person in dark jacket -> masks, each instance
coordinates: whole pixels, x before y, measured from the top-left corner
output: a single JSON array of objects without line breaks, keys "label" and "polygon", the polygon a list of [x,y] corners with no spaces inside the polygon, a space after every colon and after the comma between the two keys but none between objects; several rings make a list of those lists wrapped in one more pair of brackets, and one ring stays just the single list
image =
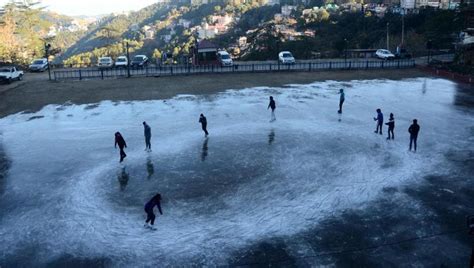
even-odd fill
[{"label": "person in dark jacket", "polygon": [[115,135],[115,148],[117,148],[117,144],[119,146],[120,150],[120,162],[123,162],[123,159],[127,156],[125,152],[124,153],[124,148],[128,148],[127,147],[126,143],[123,137],[120,132],[116,132]]},{"label": "person in dark jacket", "polygon": [[269,96],[270,100],[269,104],[267,108],[267,110],[271,108],[272,111],[271,118],[270,122],[272,122],[276,120],[275,114],[276,104],[272,96]]},{"label": "person in dark jacket", "polygon": [[377,115],[376,119],[374,116],[374,121],[377,121],[377,124],[375,133],[380,133],[378,134],[382,135],[383,121],[384,121],[383,114],[381,111],[381,109],[377,109]]},{"label": "person in dark jacket", "polygon": [[385,124],[388,125],[388,135],[387,140],[394,139],[394,133],[395,121],[393,113],[390,114],[389,122]]},{"label": "person in dark jacket", "polygon": [[157,206],[161,216],[162,215],[163,215],[161,207],[161,196],[160,194],[156,194],[151,200],[146,203],[144,209],[147,214],[147,218],[144,227],[154,229],[154,224],[156,216],[155,215],[153,210],[155,206]]},{"label": "person in dark jacket", "polygon": [[342,113],[342,107],[345,100],[345,94],[343,89],[340,89],[340,97],[339,108],[338,113]]},{"label": "person in dark jacket", "polygon": [[207,118],[202,114],[200,114],[199,124],[200,122],[202,126],[202,130],[205,132],[205,136],[208,136],[209,134],[207,130]]},{"label": "person in dark jacket", "polygon": [[417,142],[418,134],[420,130],[420,127],[417,122],[417,119],[413,119],[413,124],[409,127],[408,131],[410,134],[410,142],[409,149],[411,152],[412,148],[412,143],[414,146],[414,150],[416,153],[417,147]]},{"label": "person in dark jacket", "polygon": [[151,127],[145,122],[143,122],[144,129],[144,133],[145,139],[146,147],[145,151],[147,151],[151,152]]}]

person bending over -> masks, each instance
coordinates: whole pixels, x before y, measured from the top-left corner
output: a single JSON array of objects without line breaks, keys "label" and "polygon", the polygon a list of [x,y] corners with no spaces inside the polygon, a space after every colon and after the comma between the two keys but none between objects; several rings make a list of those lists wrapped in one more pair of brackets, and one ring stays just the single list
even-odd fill
[{"label": "person bending over", "polygon": [[160,194],[156,194],[151,200],[146,203],[144,209],[147,214],[147,218],[144,227],[154,229],[154,224],[156,216],[155,217],[154,210],[153,212],[155,206],[157,206],[161,216],[162,215],[163,215],[161,207],[161,196]]}]

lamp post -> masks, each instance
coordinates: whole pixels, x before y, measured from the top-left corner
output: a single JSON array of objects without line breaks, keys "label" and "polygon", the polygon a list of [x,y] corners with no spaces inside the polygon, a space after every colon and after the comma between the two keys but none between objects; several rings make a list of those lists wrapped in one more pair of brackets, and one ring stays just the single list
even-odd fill
[{"label": "lamp post", "polygon": [[51,81],[51,74],[49,58],[49,53],[51,46],[51,44],[45,43],[44,47],[45,51],[45,58],[47,59],[48,73],[49,80]]},{"label": "lamp post", "polygon": [[347,52],[348,42],[347,38],[344,38],[344,64],[345,62],[344,67],[348,66],[347,65]]},{"label": "lamp post", "polygon": [[402,9],[402,32],[401,41],[402,47],[404,46],[404,42],[405,30],[405,20],[404,22],[405,12],[406,12],[405,9]]},{"label": "lamp post", "polygon": [[387,48],[385,49],[389,50],[389,22],[387,22],[386,27],[386,46]]},{"label": "lamp post", "polygon": [[126,51],[127,61],[127,77],[129,78],[131,77],[130,70],[130,62],[129,47],[129,43],[127,42],[125,42]]}]

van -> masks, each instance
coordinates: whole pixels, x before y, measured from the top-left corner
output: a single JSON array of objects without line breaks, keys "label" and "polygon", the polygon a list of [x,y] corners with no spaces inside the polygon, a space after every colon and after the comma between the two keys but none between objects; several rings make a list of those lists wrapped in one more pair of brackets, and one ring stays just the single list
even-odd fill
[{"label": "van", "polygon": [[225,51],[218,51],[217,54],[217,58],[221,66],[231,66],[233,65],[233,61],[229,53]]}]

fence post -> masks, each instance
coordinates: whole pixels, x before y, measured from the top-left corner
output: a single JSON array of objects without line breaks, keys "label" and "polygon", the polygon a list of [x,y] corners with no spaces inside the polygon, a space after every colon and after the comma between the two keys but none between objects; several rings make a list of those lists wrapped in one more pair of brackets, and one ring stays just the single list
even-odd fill
[{"label": "fence post", "polygon": [[367,59],[366,65],[366,69],[369,69],[369,61]]},{"label": "fence post", "polygon": [[352,61],[349,61],[349,65],[348,69],[350,70],[351,69]]},{"label": "fence post", "polygon": [[170,74],[173,75],[173,66],[170,66]]},{"label": "fence post", "polygon": [[310,62],[308,63],[309,67],[309,69],[308,67],[310,73],[312,70],[312,63]]},{"label": "fence post", "polygon": [[384,68],[384,61],[382,61],[381,64],[381,68]]},{"label": "fence post", "polygon": [[79,71],[79,79],[82,80],[82,72],[80,68]]},{"label": "fence post", "polygon": [[400,61],[398,61],[397,64],[397,68],[400,69]]},{"label": "fence post", "polygon": [[280,61],[278,61],[278,71],[280,71]]},{"label": "fence post", "polygon": [[104,78],[103,69],[101,69],[101,78],[103,81]]},{"label": "fence post", "polygon": [[330,60],[329,64],[329,68],[331,71],[332,67],[332,62]]},{"label": "fence post", "polygon": [[148,76],[148,67],[145,67],[145,74],[147,78]]},{"label": "fence post", "polygon": [[269,63],[269,70],[272,71],[272,65],[273,64]]},{"label": "fence post", "polygon": [[252,66],[252,72],[254,72],[255,68],[253,67],[255,67],[253,63]]}]

